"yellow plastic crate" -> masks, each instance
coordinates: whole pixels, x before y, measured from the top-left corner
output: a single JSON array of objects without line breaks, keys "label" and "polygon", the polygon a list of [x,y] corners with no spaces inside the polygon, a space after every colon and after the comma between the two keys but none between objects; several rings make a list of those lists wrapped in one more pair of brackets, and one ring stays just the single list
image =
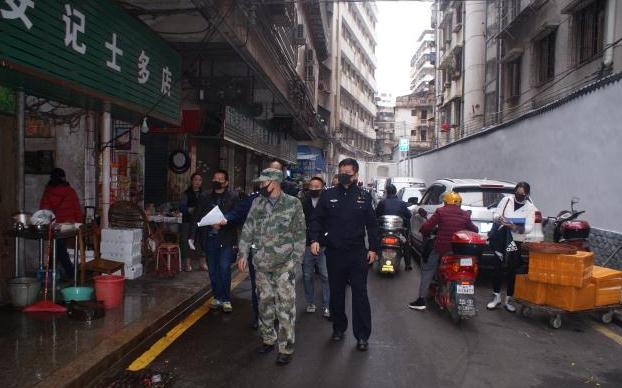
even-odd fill
[{"label": "yellow plastic crate", "polygon": [[528,278],[528,275],[517,275],[516,279],[514,297],[536,304],[546,304],[546,296],[547,284],[543,283],[530,281]]}]

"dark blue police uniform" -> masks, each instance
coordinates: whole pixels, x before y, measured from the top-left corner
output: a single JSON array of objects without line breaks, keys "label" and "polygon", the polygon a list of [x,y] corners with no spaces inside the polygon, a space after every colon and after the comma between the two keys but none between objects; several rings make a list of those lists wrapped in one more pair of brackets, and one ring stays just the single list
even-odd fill
[{"label": "dark blue police uniform", "polygon": [[367,340],[371,332],[371,312],[367,292],[367,275],[368,269],[365,236],[367,231],[369,246],[369,250],[378,253],[379,246],[378,225],[372,203],[371,195],[353,184],[347,189],[340,184],[323,193],[310,222],[309,232],[311,241],[322,241],[326,243],[326,251],[328,275],[330,290],[330,307],[333,318],[333,326],[334,330],[342,333],[346,331],[348,324],[345,308],[345,298],[346,286],[349,280],[352,293],[353,334],[357,340]]}]

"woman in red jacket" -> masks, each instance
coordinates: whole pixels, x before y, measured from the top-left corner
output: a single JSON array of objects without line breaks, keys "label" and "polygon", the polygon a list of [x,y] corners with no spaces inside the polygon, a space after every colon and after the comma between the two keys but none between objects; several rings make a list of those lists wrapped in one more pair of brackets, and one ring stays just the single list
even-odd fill
[{"label": "woman in red jacket", "polygon": [[[82,222],[82,213],[78,197],[76,192],[69,184],[66,180],[66,176],[64,170],[59,168],[54,168],[51,173],[50,180],[47,185],[40,202],[40,209],[46,209],[50,210],[54,213],[57,223],[78,223]],[[56,242],[56,257],[60,262],[67,276],[72,279],[74,273],[74,268],[71,262],[66,247],[66,241],[61,239]]]}]

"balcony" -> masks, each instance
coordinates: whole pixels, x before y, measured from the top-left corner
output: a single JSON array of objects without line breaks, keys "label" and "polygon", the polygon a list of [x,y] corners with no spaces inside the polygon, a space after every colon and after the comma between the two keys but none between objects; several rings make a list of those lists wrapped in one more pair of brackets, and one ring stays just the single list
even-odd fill
[{"label": "balcony", "polygon": [[344,55],[346,59],[355,69],[358,74],[367,84],[372,90],[376,91],[376,84],[374,76],[363,66],[362,62],[351,47],[344,41],[342,41],[341,50]]},{"label": "balcony", "polygon": [[362,51],[366,54],[368,61],[370,61],[375,68],[377,65],[377,59],[374,51],[367,40],[361,38],[364,34],[354,20],[351,13],[345,13],[342,17],[342,26],[346,28],[350,32],[352,36],[356,37],[357,44],[362,47]]},{"label": "balcony", "polygon": [[342,77],[341,81],[341,85],[342,89],[346,91],[356,103],[362,106],[370,115],[375,117],[377,109],[376,105],[373,102],[368,96],[361,92],[355,83],[351,80],[346,77]]},{"label": "balcony", "polygon": [[529,15],[536,11],[549,0],[499,0],[501,3],[501,15],[500,32],[501,36],[505,36],[517,25],[528,19]]}]

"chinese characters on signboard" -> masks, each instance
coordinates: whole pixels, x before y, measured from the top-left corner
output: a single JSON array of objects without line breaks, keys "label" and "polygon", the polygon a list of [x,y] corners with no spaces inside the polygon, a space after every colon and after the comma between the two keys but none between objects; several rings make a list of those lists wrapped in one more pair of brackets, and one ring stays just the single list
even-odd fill
[{"label": "chinese characters on signboard", "polygon": [[[181,63],[180,56],[154,33],[110,1],[85,0],[81,1],[0,0],[0,60],[6,60],[9,65],[3,70],[7,71],[15,65],[22,66],[32,69],[43,78],[57,80],[68,80],[79,84],[81,93],[87,87],[87,93],[102,99],[110,96],[110,102],[125,108],[126,101],[146,111],[151,110],[162,118],[172,122],[178,122],[180,118],[179,85]],[[0,81],[10,81],[10,77],[5,74]]]}]

